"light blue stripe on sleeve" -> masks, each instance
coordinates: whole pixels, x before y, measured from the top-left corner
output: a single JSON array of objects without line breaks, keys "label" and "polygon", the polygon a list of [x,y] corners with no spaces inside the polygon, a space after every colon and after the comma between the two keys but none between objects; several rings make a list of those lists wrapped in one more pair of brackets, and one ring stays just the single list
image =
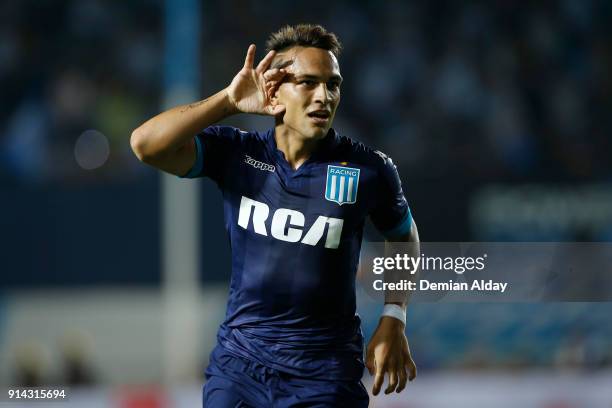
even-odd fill
[{"label": "light blue stripe on sleeve", "polygon": [[183,176],[178,176],[181,178],[193,178],[198,176],[202,172],[203,164],[203,155],[201,143],[200,139],[197,137],[195,137],[196,153],[196,158],[194,164],[188,173]]},{"label": "light blue stripe on sleeve", "polygon": [[411,213],[410,208],[407,208],[406,214],[402,217],[401,221],[397,225],[397,226],[389,230],[382,232],[385,237],[391,239],[401,237],[406,235],[410,232],[412,223],[412,217]]}]

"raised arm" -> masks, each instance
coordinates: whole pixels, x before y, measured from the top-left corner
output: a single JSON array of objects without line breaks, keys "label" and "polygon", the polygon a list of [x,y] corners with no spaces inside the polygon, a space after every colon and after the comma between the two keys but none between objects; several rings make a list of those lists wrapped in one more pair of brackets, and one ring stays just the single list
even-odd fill
[{"label": "raised arm", "polygon": [[279,115],[285,110],[282,105],[273,105],[269,97],[270,91],[275,88],[285,75],[284,69],[268,69],[275,54],[274,50],[269,52],[256,68],[253,68],[255,55],[255,45],[250,45],[242,68],[234,78],[228,87],[206,99],[186,105],[178,106],[161,113],[147,121],[132,132],[130,143],[135,155],[142,161],[161,170],[180,176],[186,174],[195,162],[196,152],[194,136],[203,129],[222,120],[231,115],[241,112],[268,115]]}]

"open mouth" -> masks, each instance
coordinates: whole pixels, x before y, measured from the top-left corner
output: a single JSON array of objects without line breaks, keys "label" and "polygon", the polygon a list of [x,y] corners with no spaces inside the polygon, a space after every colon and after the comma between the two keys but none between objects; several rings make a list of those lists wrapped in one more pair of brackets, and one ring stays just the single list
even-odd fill
[{"label": "open mouth", "polygon": [[331,115],[329,111],[325,110],[316,110],[318,111],[313,111],[309,113],[308,114],[309,117],[313,119],[316,123],[325,123],[329,119]]}]

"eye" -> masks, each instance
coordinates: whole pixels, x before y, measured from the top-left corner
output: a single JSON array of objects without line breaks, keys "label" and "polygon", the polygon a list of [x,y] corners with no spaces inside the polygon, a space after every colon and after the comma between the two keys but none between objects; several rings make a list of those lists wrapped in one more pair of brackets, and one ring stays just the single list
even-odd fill
[{"label": "eye", "polygon": [[336,82],[330,82],[327,86],[329,90],[333,91],[337,91],[339,89],[340,85],[340,83]]},{"label": "eye", "polygon": [[306,79],[298,81],[298,84],[302,84],[308,86],[312,86],[316,84],[316,81],[307,79]]}]

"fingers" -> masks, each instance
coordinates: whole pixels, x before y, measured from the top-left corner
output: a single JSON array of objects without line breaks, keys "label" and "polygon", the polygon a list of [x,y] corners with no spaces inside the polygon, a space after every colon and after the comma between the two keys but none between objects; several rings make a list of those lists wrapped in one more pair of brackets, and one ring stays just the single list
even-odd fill
[{"label": "fingers", "polygon": [[282,78],[286,75],[286,71],[284,69],[274,68],[264,72],[263,76],[266,81],[274,80],[278,80],[278,78]]},{"label": "fingers", "polygon": [[395,392],[399,393],[404,390],[408,382],[416,378],[416,366],[410,357],[404,362],[400,362],[397,364],[391,362],[387,364],[388,368],[384,369],[380,368],[378,364],[374,361],[374,357],[368,355],[366,359],[366,366],[372,375],[372,366],[376,366],[376,371],[372,393],[377,396],[383,386],[385,373],[388,373],[388,385],[383,393],[388,394]]},{"label": "fingers", "polygon": [[407,383],[408,376],[407,378],[406,371],[405,367],[401,367],[398,374],[399,379],[397,389],[396,387],[396,392],[399,393],[404,389]]},{"label": "fingers", "polygon": [[384,379],[384,370],[383,370],[381,365],[377,364],[376,365],[376,371],[374,381],[373,389],[372,391],[375,396],[379,393],[383,383]]},{"label": "fingers", "polygon": [[265,72],[263,76],[265,81],[265,89],[266,95],[268,99],[272,99],[283,80],[286,74],[286,72],[282,69],[273,69]]},{"label": "fingers", "polygon": [[387,387],[385,390],[385,394],[389,394],[393,392],[396,388],[398,384],[398,374],[395,370],[390,370],[389,373],[389,382]]},{"label": "fingers", "polygon": [[417,369],[415,364],[411,357],[406,362],[406,367],[408,371],[409,375],[409,380],[411,381],[415,379],[417,375]]},{"label": "fingers", "polygon": [[394,390],[398,393],[404,390],[407,384],[408,380],[411,381],[416,378],[416,366],[414,362],[411,357],[408,357],[403,364],[399,365],[397,373],[398,377],[398,381],[397,388]]},{"label": "fingers", "polygon": [[265,84],[266,89],[269,89],[277,87],[280,83],[280,81],[267,81]]},{"label": "fingers", "polygon": [[266,96],[268,100],[271,100],[274,96],[277,90],[280,85],[280,83],[276,81],[268,83],[266,83]]},{"label": "fingers", "polygon": [[267,55],[261,60],[256,69],[257,74],[262,74],[267,70],[271,63],[276,53],[273,49],[272,51],[269,51]]},{"label": "fingers", "polygon": [[248,70],[253,68],[255,56],[255,52],[256,48],[255,44],[250,44],[248,49],[243,68]]}]

